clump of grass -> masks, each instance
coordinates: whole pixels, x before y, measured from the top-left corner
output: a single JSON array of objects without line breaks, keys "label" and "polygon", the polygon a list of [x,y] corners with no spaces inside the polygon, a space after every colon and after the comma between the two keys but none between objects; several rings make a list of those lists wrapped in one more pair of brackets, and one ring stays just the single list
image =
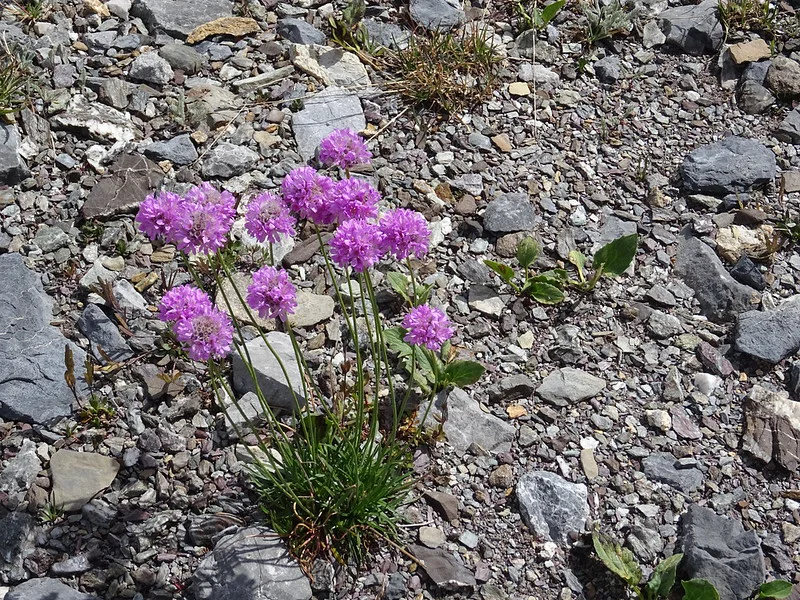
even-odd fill
[{"label": "clump of grass", "polygon": [[340,18],[330,17],[329,22],[331,29],[331,37],[332,41],[346,49],[356,53],[363,59],[366,55],[366,60],[375,66],[370,57],[379,56],[382,51],[382,47],[371,40],[366,29],[362,23],[366,10],[365,0],[351,0],[343,10]]},{"label": "clump of grass", "polygon": [[8,7],[9,11],[22,23],[30,25],[37,21],[40,21],[46,17],[50,8],[45,0],[27,0],[23,1],[15,0],[10,0]]},{"label": "clump of grass", "polygon": [[770,0],[720,0],[718,4],[719,17],[727,32],[734,31],[754,31],[771,35],[775,27],[775,22],[779,11],[778,4],[771,5]]},{"label": "clump of grass", "polygon": [[627,10],[620,4],[619,0],[613,0],[606,4],[601,4],[600,0],[593,0],[593,2],[581,2],[581,8],[587,22],[585,36],[586,42],[591,45],[619,34],[628,32],[631,27],[631,17]]},{"label": "clump of grass", "polygon": [[57,504],[53,501],[49,500],[40,511],[39,514],[40,521],[45,524],[49,524],[57,522],[64,516],[65,512],[62,504]]},{"label": "clump of grass", "polygon": [[486,29],[473,28],[458,34],[447,32],[433,32],[425,36],[415,34],[410,39],[407,47],[387,55],[386,64],[399,77],[388,86],[410,102],[447,114],[455,114],[472,107],[491,94],[496,85],[501,58],[495,50]]},{"label": "clump of grass", "polygon": [[11,114],[22,108],[28,101],[31,84],[31,77],[26,64],[15,49],[3,39],[0,43],[0,115]]}]

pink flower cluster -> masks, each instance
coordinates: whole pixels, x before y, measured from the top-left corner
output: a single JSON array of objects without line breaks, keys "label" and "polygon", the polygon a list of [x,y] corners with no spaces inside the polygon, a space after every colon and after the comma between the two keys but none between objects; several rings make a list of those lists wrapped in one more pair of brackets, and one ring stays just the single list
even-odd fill
[{"label": "pink flower cluster", "polygon": [[230,317],[215,307],[207,293],[189,285],[183,285],[172,289],[163,296],[159,309],[159,315],[162,320],[173,322],[172,328],[175,335],[191,359],[199,361],[206,361],[212,358],[220,359],[225,357],[231,350],[233,331]]},{"label": "pink flower cluster", "polygon": [[256,310],[261,318],[279,318],[285,322],[289,314],[293,313],[297,305],[296,296],[296,289],[290,281],[286,271],[280,271],[271,266],[264,266],[253,274],[253,283],[248,287],[247,302],[252,308]]},{"label": "pink flower cluster", "polygon": [[369,164],[372,156],[363,139],[354,131],[346,129],[332,131],[320,144],[319,158],[322,163],[328,166],[337,166],[346,170],[358,164]]},{"label": "pink flower cluster", "polygon": [[290,213],[289,208],[281,198],[269,192],[265,192],[256,196],[247,205],[245,228],[247,232],[260,242],[278,243],[282,235],[294,237],[296,220]]},{"label": "pink flower cluster", "polygon": [[431,350],[439,351],[443,344],[452,336],[453,332],[448,317],[440,308],[433,308],[428,305],[421,305],[409,311],[404,318],[402,324],[408,331],[403,340],[411,344],[424,346]]}]

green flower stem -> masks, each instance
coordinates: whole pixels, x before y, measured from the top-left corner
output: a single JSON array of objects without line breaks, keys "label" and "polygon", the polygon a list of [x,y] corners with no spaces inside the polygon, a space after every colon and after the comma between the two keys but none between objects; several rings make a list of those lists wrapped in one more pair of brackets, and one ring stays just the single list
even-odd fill
[{"label": "green flower stem", "polygon": [[372,319],[375,319],[375,333],[373,338],[373,328],[370,322],[369,313],[366,302],[367,295],[366,290],[365,277],[366,271],[360,274],[358,280],[361,305],[364,314],[370,345],[371,352],[373,359],[375,376],[374,395],[374,400],[376,407],[379,400],[379,386],[381,371],[381,356],[378,350],[376,341],[380,324],[377,320],[377,314],[375,311],[376,307],[372,304]]},{"label": "green flower stem", "polygon": [[358,336],[355,300],[351,278],[347,272],[344,273],[347,281],[351,307],[352,324],[355,335],[352,339],[354,345],[356,357],[357,379],[357,387],[359,398],[356,409],[357,413],[357,426],[360,428],[363,423],[364,397],[364,376],[363,363]]},{"label": "green flower stem", "polygon": [[412,297],[413,299],[412,304],[412,308],[417,306],[418,299],[417,292],[416,278],[415,277],[414,271],[411,265],[410,258],[406,257],[405,261],[409,274],[411,280],[412,288]]},{"label": "green flower stem", "polygon": [[393,432],[399,424],[394,390],[393,375],[389,360],[387,346],[384,336],[383,324],[377,304],[375,291],[371,276],[368,271],[365,274],[365,281],[371,304],[372,304],[378,340],[379,356],[382,357],[385,367],[388,390],[393,412]]},{"label": "green flower stem", "polygon": [[[321,253],[324,259],[329,276],[330,275],[332,284],[344,317],[351,339],[356,339],[356,330],[352,327],[348,317],[345,303],[337,282],[337,277],[324,243],[319,228],[315,225],[316,234]],[[346,348],[343,349],[346,359]]]},{"label": "green flower stem", "polygon": [[434,378],[434,383],[431,387],[431,390],[427,402],[427,406],[421,423],[424,426],[436,396],[438,388],[439,388],[442,382],[442,377],[439,359],[435,355],[433,351],[427,348],[420,346],[420,350],[428,355],[428,359],[433,370]]}]

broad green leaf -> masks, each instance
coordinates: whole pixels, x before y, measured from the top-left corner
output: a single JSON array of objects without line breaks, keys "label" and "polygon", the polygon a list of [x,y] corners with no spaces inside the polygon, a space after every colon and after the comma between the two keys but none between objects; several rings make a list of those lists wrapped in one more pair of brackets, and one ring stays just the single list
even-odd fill
[{"label": "broad green leaf", "polygon": [[693,579],[680,582],[684,589],[684,595],[683,600],[720,600],[719,594],[712,583],[704,579]]},{"label": "broad green leaf", "polygon": [[548,283],[540,281],[530,281],[523,289],[522,293],[531,297],[539,303],[548,305],[557,304],[563,301],[565,297],[561,290],[557,287]]},{"label": "broad green leaf", "polygon": [[568,260],[577,268],[581,282],[585,280],[585,266],[586,258],[584,254],[577,250],[572,250],[568,256]]},{"label": "broad green leaf", "polygon": [[776,580],[762,584],[759,589],[758,599],[768,599],[772,598],[781,600],[790,596],[793,590],[793,584],[787,581],[781,580]]},{"label": "broad green leaf", "polygon": [[514,272],[512,268],[505,264],[490,260],[484,260],[484,264],[500,276],[503,281],[510,283],[514,276]]},{"label": "broad green leaf", "polygon": [[617,575],[630,586],[638,586],[642,578],[642,572],[640,567],[631,551],[621,546],[609,538],[596,531],[592,536],[594,548],[599,558],[607,568]]},{"label": "broad green leaf", "polygon": [[656,566],[646,587],[649,598],[668,597],[671,590],[675,583],[677,568],[683,557],[683,554],[677,553],[663,560]]},{"label": "broad green leaf", "polygon": [[411,301],[407,291],[409,283],[409,280],[407,276],[398,272],[389,272],[386,277],[389,284],[392,289],[407,301]]},{"label": "broad green leaf", "polygon": [[540,273],[537,277],[543,277],[560,282],[562,284],[567,282],[568,278],[568,272],[564,269],[552,269]]},{"label": "broad green leaf", "polygon": [[566,3],[566,0],[556,0],[556,1],[546,6],[542,9],[540,14],[540,18],[544,25],[549,24],[563,7]]},{"label": "broad green leaf", "polygon": [[527,237],[518,244],[516,251],[516,257],[522,268],[527,269],[537,258],[539,251],[539,247],[536,241],[532,237]]},{"label": "broad green leaf", "polygon": [[621,237],[607,244],[601,248],[593,258],[593,267],[597,270],[603,264],[603,273],[609,275],[615,276],[620,275],[629,267],[635,256],[638,244],[638,234],[632,234],[630,235]]},{"label": "broad green leaf", "polygon": [[434,367],[431,363],[431,359],[428,353],[423,351],[419,346],[413,346],[413,352],[414,356],[417,361],[417,368],[427,374],[432,374],[435,372]]},{"label": "broad green leaf", "polygon": [[426,303],[427,303],[429,296],[431,290],[433,286],[433,284],[422,285],[418,284],[417,287],[417,297],[414,303],[416,307]]},{"label": "broad green leaf", "polygon": [[386,328],[382,333],[384,341],[390,350],[398,353],[400,357],[411,356],[413,349],[414,348],[403,339],[407,333],[405,329],[401,327]]},{"label": "broad green leaf", "polygon": [[473,384],[478,381],[485,371],[485,368],[479,363],[474,361],[458,360],[447,365],[444,372],[444,377],[447,384],[451,384],[460,387]]}]

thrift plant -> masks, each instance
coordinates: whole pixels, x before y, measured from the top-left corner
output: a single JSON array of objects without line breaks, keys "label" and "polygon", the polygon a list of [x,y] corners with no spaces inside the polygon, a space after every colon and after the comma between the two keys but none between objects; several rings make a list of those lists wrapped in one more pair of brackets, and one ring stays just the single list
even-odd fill
[{"label": "thrift plant", "polygon": [[[224,404],[226,397],[244,417],[224,364],[232,351],[239,355],[248,372],[260,404],[264,426],[245,420],[256,446],[246,445],[252,456],[250,479],[271,527],[287,539],[290,548],[305,566],[318,555],[331,555],[343,561],[358,560],[372,543],[398,543],[398,511],[412,487],[411,448],[398,437],[413,390],[421,390],[429,406],[435,392],[449,385],[465,385],[477,381],[484,367],[471,361],[454,360],[449,339],[455,332],[444,310],[427,303],[431,287],[418,284],[409,258],[424,258],[430,247],[430,231],[423,215],[406,209],[379,211],[380,194],[369,182],[349,176],[352,167],[370,162],[371,153],[356,132],[340,130],[329,135],[320,145],[319,157],[327,172],[306,165],[292,170],[282,181],[279,195],[273,191],[259,193],[238,207],[246,231],[266,248],[247,257],[258,265],[246,290],[238,289],[233,276],[239,245],[230,232],[238,213],[234,196],[205,182],[182,195],[162,191],[143,200],[136,221],[153,242],[175,244],[194,283],[175,287],[163,294],[158,317],[171,325],[173,340],[190,359],[206,363],[216,397]],[[321,376],[308,366],[290,321],[297,308],[297,292],[290,273],[274,264],[273,245],[294,234],[297,223],[305,221],[316,234],[326,271],[348,334],[341,347],[345,359],[336,373],[330,365],[332,385],[321,386]],[[301,376],[301,390],[291,386],[290,368],[260,328],[257,339],[267,347],[286,377],[295,409],[282,416],[270,405],[271,390],[261,389],[238,319],[231,318],[236,301],[244,307],[249,321],[273,318],[289,338]],[[401,276],[414,290],[410,311],[404,315],[383,315],[377,305],[373,268],[394,263],[406,265],[407,273],[391,272],[390,285]],[[392,372],[396,359],[411,375],[406,385]],[[225,311],[215,304],[208,293],[217,291]],[[328,243],[323,243],[322,229],[334,231]],[[403,327],[388,328],[385,319],[395,319]]]}]

